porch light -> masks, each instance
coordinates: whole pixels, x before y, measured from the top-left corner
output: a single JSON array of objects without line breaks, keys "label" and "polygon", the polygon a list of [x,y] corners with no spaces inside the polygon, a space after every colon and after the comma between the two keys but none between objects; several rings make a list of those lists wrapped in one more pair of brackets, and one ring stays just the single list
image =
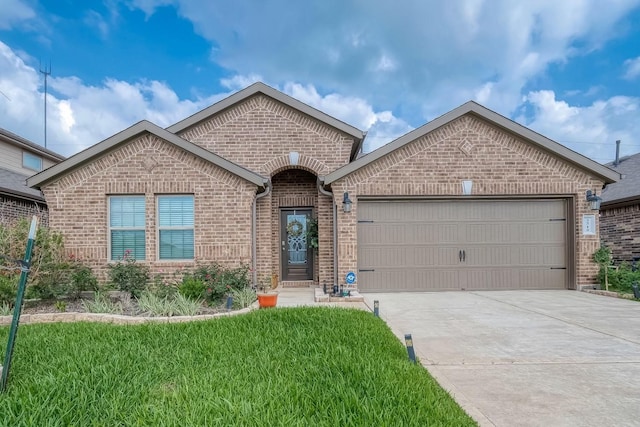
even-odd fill
[{"label": "porch light", "polygon": [[589,203],[591,210],[599,210],[602,200],[602,198],[596,195],[595,190],[592,192],[591,190],[587,190],[586,193],[586,199]]},{"label": "porch light", "polygon": [[352,202],[349,198],[348,192],[344,192],[343,205],[343,211],[346,213],[351,212]]}]

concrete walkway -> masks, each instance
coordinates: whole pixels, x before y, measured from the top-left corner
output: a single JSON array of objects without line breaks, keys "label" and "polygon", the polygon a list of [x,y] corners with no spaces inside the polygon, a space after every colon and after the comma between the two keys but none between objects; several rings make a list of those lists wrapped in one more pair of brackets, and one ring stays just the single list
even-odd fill
[{"label": "concrete walkway", "polygon": [[380,315],[404,343],[404,333],[411,333],[418,356],[423,364],[445,389],[449,390],[462,407],[483,426],[640,426],[640,303],[572,291],[495,291],[491,292],[464,292],[364,294],[366,303],[372,307],[374,299],[380,301]]},{"label": "concrete walkway", "polygon": [[281,287],[276,289],[279,292],[277,306],[280,307],[303,306],[330,306],[354,308],[369,310],[366,304],[362,302],[339,302],[333,303],[321,302],[315,302],[314,298],[315,288],[283,288]]}]

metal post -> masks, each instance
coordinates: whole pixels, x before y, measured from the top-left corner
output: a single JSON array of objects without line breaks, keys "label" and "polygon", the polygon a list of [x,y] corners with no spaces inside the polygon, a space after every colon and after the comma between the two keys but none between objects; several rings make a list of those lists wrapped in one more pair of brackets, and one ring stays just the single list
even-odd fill
[{"label": "metal post", "polygon": [[226,304],[226,308],[229,312],[231,310],[233,302],[233,297],[232,295],[228,295],[227,297]]},{"label": "metal post", "polygon": [[374,315],[375,317],[379,317],[379,300],[374,300]]},{"label": "metal post", "polygon": [[37,227],[37,217],[33,216],[30,228],[24,259],[21,265],[21,272],[17,295],[16,302],[13,312],[13,317],[7,345],[2,373],[0,380],[0,393],[5,391],[11,363],[13,350],[17,333],[22,306],[24,298],[25,289],[31,262],[31,257],[33,246],[35,240]]},{"label": "metal post", "polygon": [[414,350],[412,338],[411,334],[405,334],[405,340],[408,353],[409,360],[414,363],[416,363],[415,351]]}]

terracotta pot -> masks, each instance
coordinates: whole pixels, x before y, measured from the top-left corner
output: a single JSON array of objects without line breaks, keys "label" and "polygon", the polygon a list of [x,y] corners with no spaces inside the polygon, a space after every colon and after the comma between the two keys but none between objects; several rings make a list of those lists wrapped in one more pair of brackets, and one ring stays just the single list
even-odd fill
[{"label": "terracotta pot", "polygon": [[258,293],[257,296],[259,304],[259,307],[262,308],[274,307],[276,306],[278,294],[276,293]]}]

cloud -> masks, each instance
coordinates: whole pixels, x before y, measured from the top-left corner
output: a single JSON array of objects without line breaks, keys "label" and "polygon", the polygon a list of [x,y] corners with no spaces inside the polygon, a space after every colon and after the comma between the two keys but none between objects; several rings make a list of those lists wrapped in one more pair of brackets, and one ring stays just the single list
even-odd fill
[{"label": "cloud", "polygon": [[574,0],[529,2],[465,0],[453,2],[400,0],[393,2],[374,0],[366,3],[331,0],[315,3],[278,0],[257,3],[249,0],[131,0],[131,5],[152,14],[157,8],[172,5],[180,15],[193,23],[194,29],[215,47],[211,58],[218,64],[240,75],[258,73],[271,82],[302,81],[327,90],[359,97],[382,109],[403,109],[406,118],[416,123],[432,118],[471,99],[481,98],[488,107],[509,115],[519,106],[524,89],[531,79],[544,74],[551,64],[562,64],[572,57],[597,49],[616,35],[615,25],[638,4],[638,0],[620,0],[601,7],[600,0]]},{"label": "cloud", "polygon": [[628,80],[633,80],[640,76],[640,56],[633,59],[629,59],[624,62],[624,67],[625,65],[626,70],[623,77]]},{"label": "cloud", "polygon": [[[194,100],[181,100],[172,89],[164,83],[152,80],[148,81],[143,80],[132,83],[107,78],[98,86],[86,85],[77,76],[50,78],[51,91],[47,97],[47,147],[64,155],[71,155],[98,142],[143,119],[147,119],[161,126],[168,126],[211,104],[221,97],[216,95]],[[0,90],[7,96],[0,98],[0,126],[38,143],[44,143],[44,98],[37,70],[28,66],[4,43],[0,42]]]},{"label": "cloud", "polygon": [[598,100],[587,106],[573,106],[565,101],[556,99],[555,92],[546,90],[529,93],[526,98],[526,104],[533,109],[533,119],[519,118],[518,120],[532,129],[568,147],[602,163],[613,160],[615,153],[615,140],[621,140],[621,155],[629,155],[640,151],[640,123],[637,119],[640,109],[640,98],[635,97],[617,96],[604,100]]},{"label": "cloud", "polygon": [[36,13],[31,7],[21,0],[3,0],[0,4],[0,29],[4,30],[8,30],[17,24],[27,21],[36,17]]}]

